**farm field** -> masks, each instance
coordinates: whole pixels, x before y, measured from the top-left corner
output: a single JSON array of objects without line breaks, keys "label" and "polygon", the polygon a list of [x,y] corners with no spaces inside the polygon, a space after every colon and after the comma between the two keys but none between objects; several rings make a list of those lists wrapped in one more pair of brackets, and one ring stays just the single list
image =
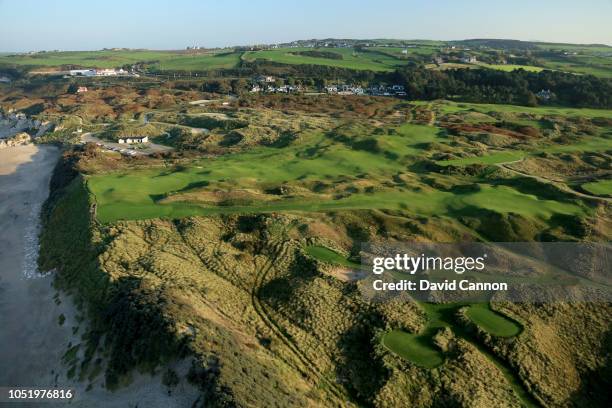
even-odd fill
[{"label": "farm field", "polygon": [[195,71],[204,71],[213,69],[232,68],[238,64],[241,53],[227,52],[221,52],[205,54],[190,54],[180,51],[131,50],[105,51],[71,51],[16,55],[12,54],[0,55],[0,64],[32,66],[33,67],[51,67],[70,66],[88,68],[113,68],[140,63],[144,63],[157,69]]},{"label": "farm field", "polygon": [[187,54],[183,55],[175,55],[163,59],[159,62],[151,65],[154,70],[189,71],[203,71],[223,69],[230,69],[236,67],[240,61],[241,53],[237,52],[228,52],[226,53],[219,53],[212,55],[200,55],[196,54],[192,55]]},{"label": "farm field", "polygon": [[173,53],[168,51],[141,51],[131,50],[129,51],[77,51],[51,52],[28,55],[12,55],[0,56],[0,64],[7,64],[26,65],[47,67],[67,65],[71,65],[83,67],[102,68],[113,68],[128,64],[133,64],[138,62],[165,59],[173,57]]},{"label": "farm field", "polygon": [[506,71],[512,71],[520,69],[531,72],[539,72],[546,68],[534,66],[524,65],[502,64],[493,64],[479,63],[475,65],[485,68]]},{"label": "farm field", "polygon": [[242,58],[248,61],[253,61],[257,59],[262,59],[285,64],[303,64],[320,65],[359,70],[386,71],[390,71],[406,62],[387,54],[374,52],[359,52],[349,48],[325,48],[326,52],[334,53],[340,55],[342,59],[335,59],[295,54],[302,52],[311,52],[312,48],[289,48],[285,49],[246,52]]}]

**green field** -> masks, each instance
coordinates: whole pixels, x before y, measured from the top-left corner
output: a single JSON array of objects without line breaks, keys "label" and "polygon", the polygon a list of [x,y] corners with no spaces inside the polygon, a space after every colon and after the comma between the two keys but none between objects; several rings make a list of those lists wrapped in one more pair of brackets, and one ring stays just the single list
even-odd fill
[{"label": "green field", "polygon": [[521,326],[508,318],[492,310],[489,305],[483,303],[481,304],[475,304],[470,306],[467,311],[467,315],[473,322],[492,335],[503,337],[512,337],[518,335],[522,330]]},{"label": "green field", "polygon": [[400,330],[394,330],[384,334],[381,341],[384,346],[391,351],[401,357],[419,366],[426,368],[435,368],[444,362],[444,358],[442,354],[431,342],[431,336],[411,334]]},{"label": "green field", "polygon": [[512,71],[520,69],[531,72],[539,72],[546,68],[526,65],[501,64],[495,64],[479,63],[475,65],[487,68],[492,69],[504,71]]},{"label": "green field", "polygon": [[172,57],[174,53],[166,51],[70,51],[66,52],[52,52],[32,54],[24,54],[5,56],[0,57],[0,63],[21,65],[42,66],[46,67],[68,65],[97,68],[112,68],[144,61],[160,60]]},{"label": "green field", "polygon": [[17,54],[0,56],[0,64],[15,65],[26,65],[34,67],[50,67],[69,66],[93,68],[113,68],[131,64],[140,63],[150,64],[154,67],[166,70],[207,70],[225,68],[233,68],[240,60],[240,53],[226,52],[214,54],[189,54],[178,51],[122,50],[118,51],[81,51],[51,52],[32,54]]},{"label": "green field", "polygon": [[221,53],[213,55],[201,55],[197,54],[193,55],[174,55],[171,57],[164,59],[159,63],[152,65],[153,69],[160,70],[183,71],[204,71],[218,69],[230,69],[236,67],[240,61],[241,53],[232,52],[228,53]]},{"label": "green field", "polygon": [[607,180],[602,180],[594,182],[587,183],[582,185],[583,189],[593,194],[603,196],[612,196],[612,178]]},{"label": "green field", "polygon": [[334,59],[301,55],[296,55],[295,53],[314,50],[311,48],[287,48],[283,49],[256,51],[251,51],[244,54],[243,58],[248,61],[253,61],[257,59],[262,59],[285,64],[294,64],[298,65],[303,64],[320,65],[351,69],[360,70],[385,71],[392,71],[397,66],[407,63],[388,54],[376,52],[356,52],[355,50],[347,48],[327,48],[321,49],[327,52],[333,52],[341,55],[343,59]]}]

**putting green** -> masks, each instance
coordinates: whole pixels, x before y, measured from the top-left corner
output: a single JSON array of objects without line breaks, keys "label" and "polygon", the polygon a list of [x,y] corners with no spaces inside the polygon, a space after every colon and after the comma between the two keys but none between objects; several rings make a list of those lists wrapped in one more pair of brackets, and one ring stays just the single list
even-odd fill
[{"label": "putting green", "polygon": [[383,345],[392,352],[401,357],[419,366],[426,368],[434,368],[442,364],[444,360],[442,353],[432,344],[431,336],[427,335],[421,335],[411,334],[401,330],[393,330],[384,334],[381,341]]},{"label": "putting green", "polygon": [[358,264],[350,261],[338,253],[326,247],[320,246],[313,245],[305,247],[305,249],[308,254],[318,260],[329,263],[334,264],[355,268],[359,268],[361,266]]}]

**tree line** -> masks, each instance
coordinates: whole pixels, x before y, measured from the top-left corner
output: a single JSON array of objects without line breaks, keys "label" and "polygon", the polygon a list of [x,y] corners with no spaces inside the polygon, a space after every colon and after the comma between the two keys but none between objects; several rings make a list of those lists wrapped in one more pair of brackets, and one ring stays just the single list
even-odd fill
[{"label": "tree line", "polygon": [[[612,80],[588,75],[578,75],[554,71],[528,72],[521,69],[509,72],[484,69],[458,69],[442,71],[431,70],[420,67],[399,68],[392,74],[390,80],[406,86],[407,99],[450,99],[470,102],[512,104],[535,106],[542,104],[551,104],[577,107],[612,108]],[[542,90],[551,92],[540,98],[536,95]]]}]

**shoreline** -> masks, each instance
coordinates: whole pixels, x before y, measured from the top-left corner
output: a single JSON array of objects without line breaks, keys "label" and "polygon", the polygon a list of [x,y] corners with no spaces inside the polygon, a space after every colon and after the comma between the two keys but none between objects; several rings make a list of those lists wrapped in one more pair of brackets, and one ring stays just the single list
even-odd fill
[{"label": "shoreline", "polygon": [[[133,372],[129,383],[113,392],[105,388],[103,371],[93,379],[83,379],[74,374],[86,347],[86,343],[82,336],[87,333],[87,321],[83,312],[77,309],[69,294],[58,290],[53,286],[54,276],[53,270],[39,273],[37,265],[39,246],[38,238],[41,226],[40,211],[49,194],[49,184],[53,170],[60,156],[60,150],[55,146],[30,145],[0,149],[0,328],[0,386],[48,388],[56,387],[74,389],[75,398],[68,403],[74,407],[121,407],[132,406],[165,407],[189,407],[199,396],[198,390],[184,381],[169,396],[166,389],[161,383],[161,375],[154,376]],[[20,407],[39,406],[39,403],[22,401],[14,404]],[[67,402],[45,402],[48,407],[66,406]]]}]

